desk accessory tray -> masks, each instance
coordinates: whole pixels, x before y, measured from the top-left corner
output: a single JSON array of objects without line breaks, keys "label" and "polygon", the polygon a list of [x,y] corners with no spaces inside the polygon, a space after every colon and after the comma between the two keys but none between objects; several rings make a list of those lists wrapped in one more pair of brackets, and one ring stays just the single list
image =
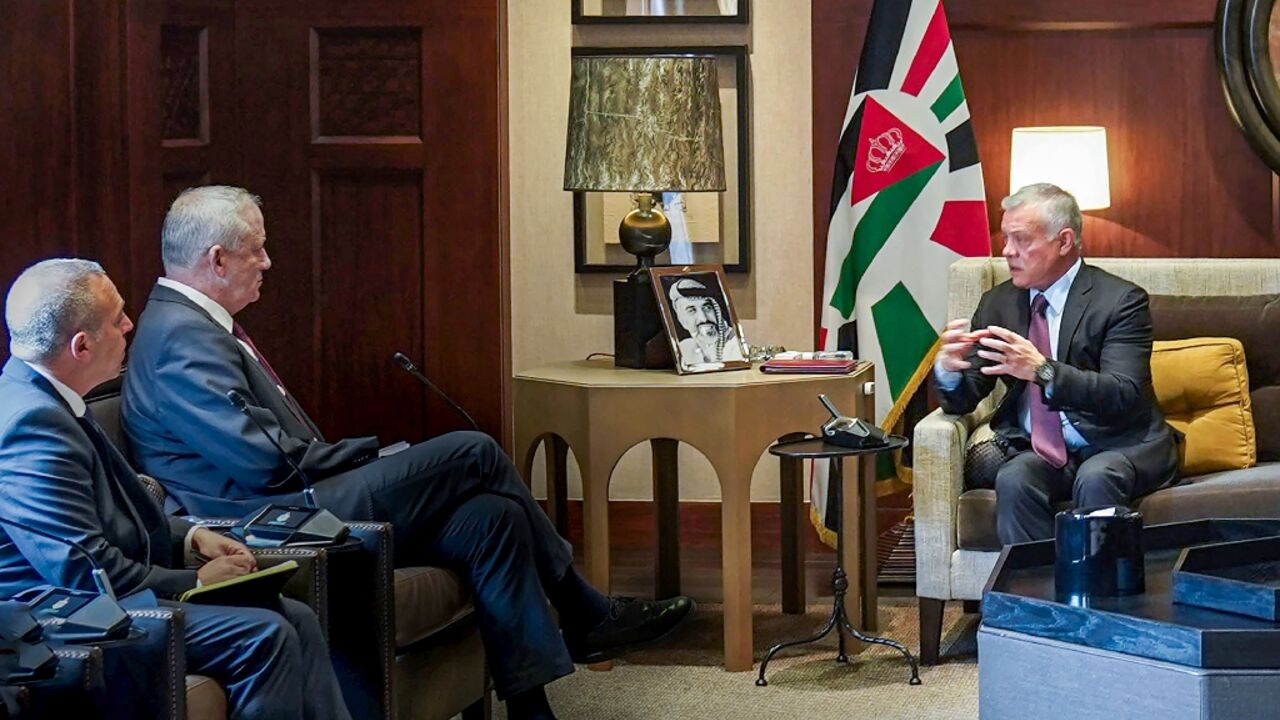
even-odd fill
[{"label": "desk accessory tray", "polygon": [[1280,623],[1280,536],[1255,539],[1218,543],[1186,548],[1181,554],[1172,571],[1174,603],[1211,609]]}]

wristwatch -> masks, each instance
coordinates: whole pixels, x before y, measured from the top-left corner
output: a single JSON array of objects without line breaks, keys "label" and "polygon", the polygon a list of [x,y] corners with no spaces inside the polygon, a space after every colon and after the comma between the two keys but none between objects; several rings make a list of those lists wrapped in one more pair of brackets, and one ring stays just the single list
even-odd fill
[{"label": "wristwatch", "polygon": [[1049,386],[1053,381],[1055,377],[1055,369],[1052,361],[1047,359],[1034,369],[1035,382],[1043,388]]}]

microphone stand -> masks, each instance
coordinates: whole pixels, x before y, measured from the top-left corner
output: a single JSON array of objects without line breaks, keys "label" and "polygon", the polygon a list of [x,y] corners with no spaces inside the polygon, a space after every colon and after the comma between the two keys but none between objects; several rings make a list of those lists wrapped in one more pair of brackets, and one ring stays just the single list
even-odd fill
[{"label": "microphone stand", "polygon": [[479,431],[478,424],[466,411],[426,377],[406,355],[398,351],[392,354],[392,359],[403,369],[418,380],[444,400],[459,414],[468,422],[473,430]]}]

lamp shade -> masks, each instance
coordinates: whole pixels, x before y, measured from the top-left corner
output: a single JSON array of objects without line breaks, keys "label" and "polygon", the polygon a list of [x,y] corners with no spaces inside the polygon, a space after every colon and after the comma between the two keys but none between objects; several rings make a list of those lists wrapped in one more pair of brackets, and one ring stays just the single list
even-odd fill
[{"label": "lamp shade", "polygon": [[725,191],[721,110],[715,57],[701,56],[582,56],[573,58],[564,185],[565,190],[631,192],[688,191]]},{"label": "lamp shade", "polygon": [[1096,126],[1059,126],[1055,127],[1029,127],[1015,128],[1012,133],[1010,183],[1011,193],[1027,185],[1045,182],[1057,185],[1075,197],[1081,210],[1095,210],[1110,207],[1109,178],[1105,128]]}]

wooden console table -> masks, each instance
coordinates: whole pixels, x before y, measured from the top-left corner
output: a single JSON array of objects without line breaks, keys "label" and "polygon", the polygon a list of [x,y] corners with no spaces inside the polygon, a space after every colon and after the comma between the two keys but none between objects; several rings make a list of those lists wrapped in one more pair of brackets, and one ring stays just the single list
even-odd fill
[{"label": "wooden console table", "polygon": [[[844,412],[868,419],[874,418],[873,371],[868,362],[848,375],[771,375],[751,370],[680,376],[672,372],[619,368],[607,360],[558,363],[515,375],[515,457],[527,481],[538,445],[547,440],[548,511],[562,533],[566,530],[566,450],[572,447],[581,471],[584,499],[584,551],[587,577],[597,588],[609,589],[608,489],[614,466],[633,445],[649,440],[654,458],[654,494],[657,511],[658,562],[656,569],[656,596],[663,597],[679,593],[676,447],[683,441],[700,451],[713,466],[721,486],[725,644],[725,669],[735,672],[752,669],[750,487],[753,470],[765,450],[777,441],[816,431],[829,416],[816,398],[823,392]],[[843,494],[846,522],[858,517],[858,531],[845,540],[844,566],[859,569],[850,576],[849,606],[857,611],[863,630],[876,630],[874,493]],[[783,607],[785,612],[804,612],[803,543],[803,469],[799,460],[783,460],[781,476],[782,502]],[[874,460],[858,462],[860,474],[874,474]],[[870,482],[856,482],[848,487],[870,488]]]}]

